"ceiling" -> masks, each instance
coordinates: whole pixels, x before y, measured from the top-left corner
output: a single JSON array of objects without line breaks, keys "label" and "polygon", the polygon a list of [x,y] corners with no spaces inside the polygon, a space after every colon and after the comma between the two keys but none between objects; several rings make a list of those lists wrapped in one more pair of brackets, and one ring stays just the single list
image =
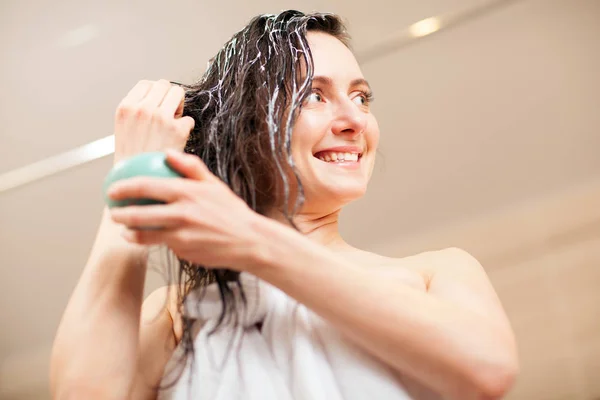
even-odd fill
[{"label": "ceiling", "polygon": [[[344,210],[341,231],[350,242],[366,249],[420,232],[499,210],[520,202],[562,190],[600,175],[600,95],[600,23],[600,0],[523,0],[507,2],[375,59],[363,59],[363,71],[375,91],[374,111],[381,127],[381,155],[367,196]],[[165,78],[188,82],[200,76],[208,58],[255,14],[290,8],[336,12],[347,18],[357,53],[364,52],[415,22],[431,16],[467,11],[489,4],[489,0],[447,0],[343,2],[320,0],[288,1],[267,0],[223,3],[185,0],[170,1],[88,2],[60,0],[54,1],[0,1],[0,49],[4,57],[0,67],[0,174],[112,134],[114,107],[136,80]],[[0,381],[46,356],[63,309],[87,257],[102,208],[101,183],[112,162],[109,156],[36,182],[0,194]]]}]

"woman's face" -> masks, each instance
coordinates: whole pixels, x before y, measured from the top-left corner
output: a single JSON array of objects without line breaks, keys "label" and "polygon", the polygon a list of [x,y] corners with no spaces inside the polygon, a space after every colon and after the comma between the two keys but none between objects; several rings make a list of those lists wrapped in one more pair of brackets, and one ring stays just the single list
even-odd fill
[{"label": "woman's face", "polygon": [[292,155],[303,185],[306,199],[304,211],[308,212],[338,208],[364,194],[373,169],[379,138],[379,130],[377,122],[369,107],[370,89],[352,52],[341,42],[333,36],[319,32],[309,32],[307,37],[314,61],[314,76],[312,92],[305,102],[293,128],[292,141]]}]

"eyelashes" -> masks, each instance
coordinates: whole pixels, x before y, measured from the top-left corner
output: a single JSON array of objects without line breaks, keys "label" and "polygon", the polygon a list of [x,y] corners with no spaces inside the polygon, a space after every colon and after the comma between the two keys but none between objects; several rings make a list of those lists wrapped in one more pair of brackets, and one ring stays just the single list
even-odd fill
[{"label": "eyelashes", "polygon": [[[355,99],[362,99],[361,103],[356,105],[369,106],[374,100],[374,96],[372,91],[368,90],[359,90],[357,96],[352,98],[352,101],[355,101]],[[313,88],[311,92],[307,96],[304,103],[312,103],[314,102],[319,103],[323,101],[325,97],[326,97],[321,89],[317,88]]]},{"label": "eyelashes", "polygon": [[365,100],[365,104],[367,104],[367,105],[371,103],[375,100],[374,95],[372,91],[361,91],[361,93],[363,96]]}]

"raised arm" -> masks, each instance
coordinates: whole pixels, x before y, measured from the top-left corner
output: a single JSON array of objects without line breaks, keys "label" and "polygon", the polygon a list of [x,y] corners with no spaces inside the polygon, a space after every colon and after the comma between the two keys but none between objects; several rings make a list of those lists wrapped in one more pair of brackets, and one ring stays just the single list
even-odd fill
[{"label": "raised arm", "polygon": [[146,250],[142,247],[124,243],[119,234],[120,227],[108,219],[105,212],[89,260],[69,301],[58,329],[54,344],[51,361],[51,389],[54,399],[66,399],[85,398],[126,399],[136,373],[140,314],[143,297],[143,289],[146,267]]},{"label": "raised arm", "polygon": [[[55,338],[51,361],[51,390],[55,399],[117,399],[136,398],[152,397],[152,392],[140,390],[139,379],[153,386],[160,377],[158,372],[169,357],[164,352],[166,340],[173,349],[175,341],[171,316],[158,301],[164,294],[159,293],[152,296],[144,310],[144,319],[157,317],[154,325],[140,324],[147,257],[146,246],[127,243],[121,235],[123,227],[111,220],[109,211],[105,209],[90,256],[66,308]],[[182,150],[195,121],[189,117],[182,117],[184,93],[181,88],[171,86],[167,80],[155,81],[140,81],[123,100],[117,110],[115,120],[115,163],[139,153],[172,149]],[[138,361],[155,360],[156,364]],[[138,363],[144,366],[148,370],[140,370]]]}]

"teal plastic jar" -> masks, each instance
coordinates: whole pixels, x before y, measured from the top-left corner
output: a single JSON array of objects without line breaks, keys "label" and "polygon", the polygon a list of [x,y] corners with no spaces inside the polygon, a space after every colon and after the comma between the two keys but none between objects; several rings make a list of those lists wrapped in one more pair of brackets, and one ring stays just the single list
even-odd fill
[{"label": "teal plastic jar", "polygon": [[183,176],[171,168],[166,161],[166,154],[163,152],[149,152],[143,153],[121,161],[114,166],[105,178],[103,186],[103,192],[105,201],[109,208],[116,207],[122,207],[132,205],[140,205],[163,204],[163,202],[151,199],[143,198],[137,198],[114,201],[107,196],[107,192],[110,186],[117,181],[134,177],[143,176],[165,178],[177,178]]}]

